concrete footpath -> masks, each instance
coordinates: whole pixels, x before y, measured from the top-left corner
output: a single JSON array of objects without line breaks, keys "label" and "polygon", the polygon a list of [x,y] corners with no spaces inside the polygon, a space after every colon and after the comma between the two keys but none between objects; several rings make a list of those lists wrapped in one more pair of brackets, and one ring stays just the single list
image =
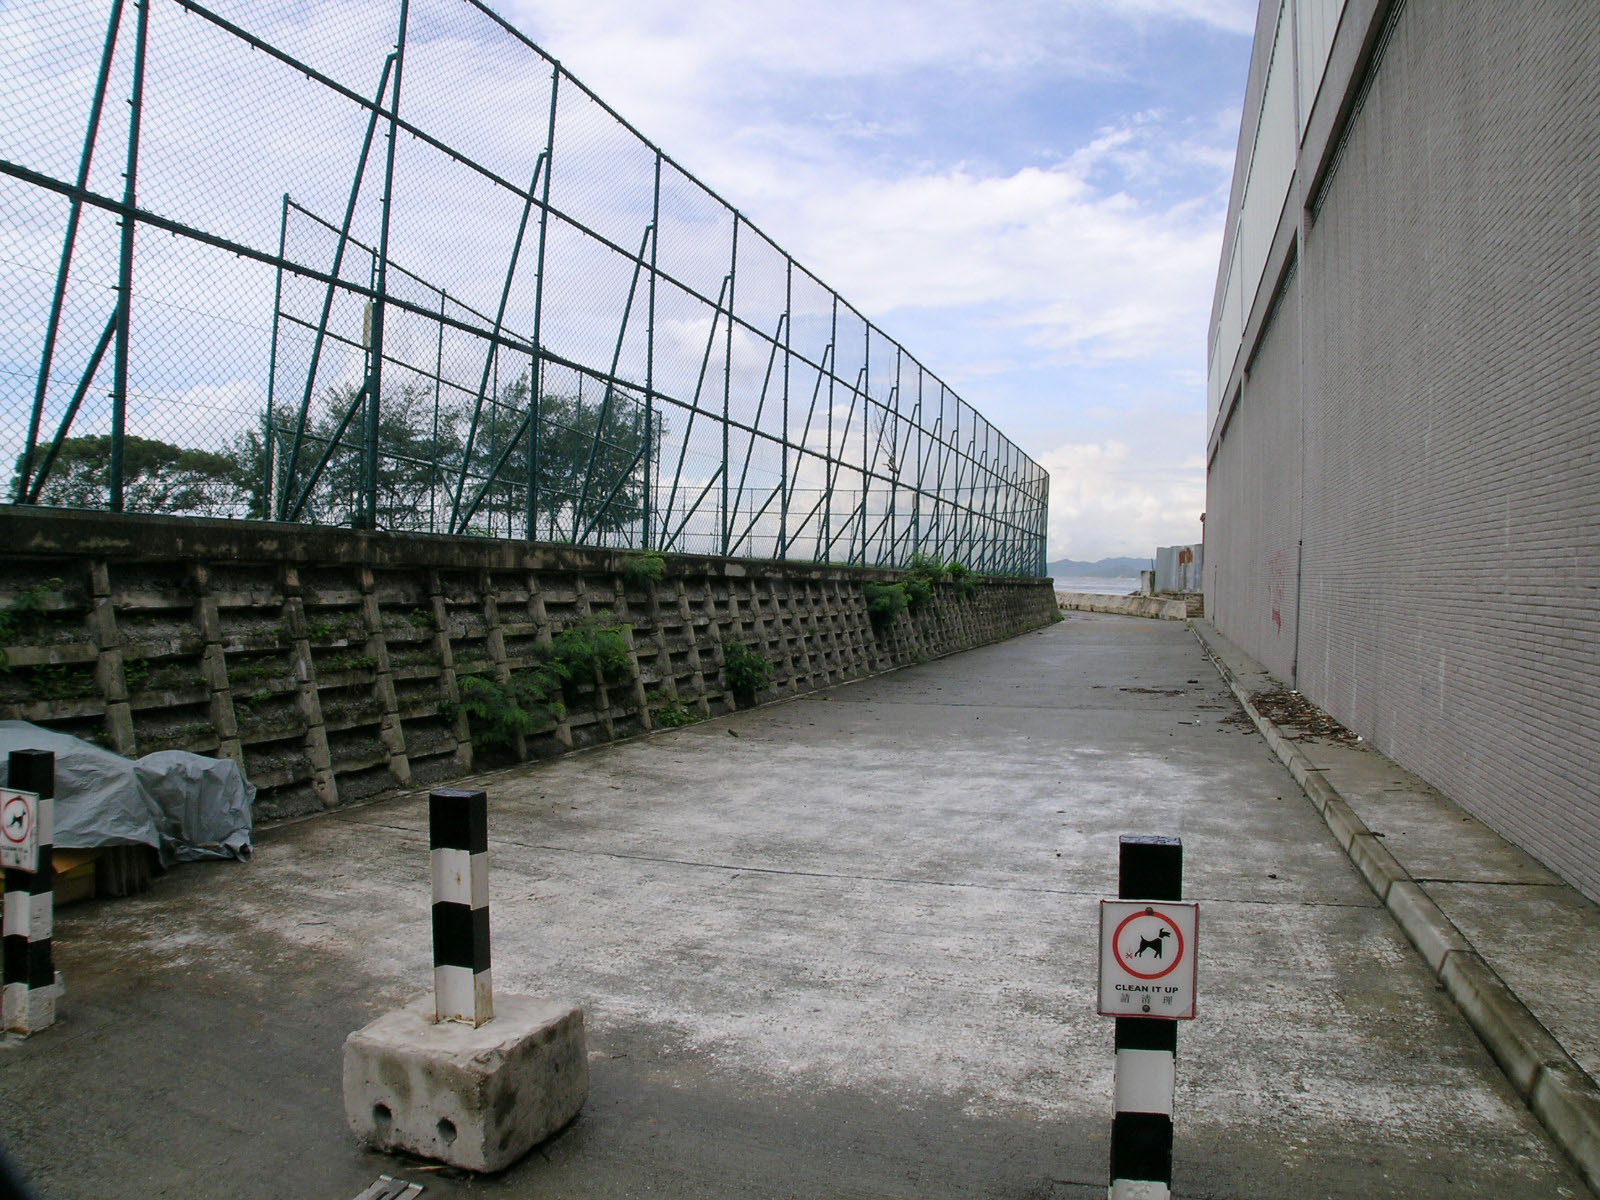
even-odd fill
[{"label": "concrete footpath", "polygon": [[1201,902],[1199,1017],[1180,1028],[1174,1194],[1192,1198],[1584,1197],[1584,1185],[1181,623],[1076,613],[1040,633],[841,688],[536,766],[488,774],[495,988],[574,999],[587,1009],[593,1091],[568,1130],[502,1175],[479,1179],[368,1153],[344,1129],[338,1050],[346,1033],[428,988],[431,964],[425,795],[407,795],[261,832],[254,862],[182,867],[138,898],[74,906],[58,914],[56,959],[69,987],[58,1028],[0,1050],[0,1140],[51,1200],[107,1196],[354,1198],[382,1172],[421,1183],[432,1197],[1010,1197],[1026,1200],[1104,1196],[1111,1112],[1112,1023],[1095,1014],[1096,900],[1114,893],[1120,833],[1175,834],[1186,844],[1186,896]]},{"label": "concrete footpath", "polygon": [[1387,907],[1524,1098],[1593,1187],[1600,1187],[1600,1027],[1600,907],[1423,781],[1343,730],[1317,732],[1280,698],[1284,685],[1204,621],[1196,621],[1195,632],[1275,753],[1295,777],[1372,889]]}]

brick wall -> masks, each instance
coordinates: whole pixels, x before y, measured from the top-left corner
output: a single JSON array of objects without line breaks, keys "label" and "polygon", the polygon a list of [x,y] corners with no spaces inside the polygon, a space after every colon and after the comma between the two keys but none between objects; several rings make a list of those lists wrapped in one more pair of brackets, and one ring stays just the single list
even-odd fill
[{"label": "brick wall", "polygon": [[[1303,385],[1290,401],[1303,403],[1305,467],[1298,684],[1308,696],[1597,899],[1600,892],[1600,349],[1600,6],[1553,1],[1409,0],[1401,11],[1303,245],[1298,284],[1303,290]],[[1270,602],[1260,563],[1282,543],[1259,511],[1300,507],[1289,469],[1271,468],[1261,495],[1248,478],[1268,456],[1297,454],[1256,384],[1267,373],[1273,330],[1213,460],[1207,551],[1223,630],[1283,676],[1281,648],[1261,617]]]},{"label": "brick wall", "polygon": [[0,536],[8,552],[0,583],[6,662],[0,673],[0,719],[24,719],[60,729],[130,756],[174,748],[236,759],[259,789],[257,816],[271,818],[313,811],[399,787],[431,785],[479,766],[466,716],[451,709],[468,674],[503,681],[542,662],[556,634],[584,623],[621,631],[631,654],[626,680],[578,679],[567,689],[565,710],[496,752],[499,762],[541,757],[649,731],[665,707],[703,718],[737,707],[722,672],[725,646],[738,641],[775,664],[775,678],[756,700],[794,695],[1004,638],[1055,619],[1049,580],[981,579],[968,596],[952,584],[937,585],[933,601],[879,629],[868,618],[863,584],[897,578],[895,572],[668,555],[660,580],[630,579],[629,556],[608,551],[482,539],[364,534],[332,529],[0,507]]}]

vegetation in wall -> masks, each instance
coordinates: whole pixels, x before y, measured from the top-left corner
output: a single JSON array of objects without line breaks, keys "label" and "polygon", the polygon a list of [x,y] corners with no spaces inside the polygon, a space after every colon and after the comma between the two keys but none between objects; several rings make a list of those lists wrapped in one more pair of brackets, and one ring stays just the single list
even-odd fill
[{"label": "vegetation in wall", "polygon": [[776,669],[772,662],[743,643],[736,642],[727,644],[724,649],[724,674],[728,688],[738,696],[748,699],[771,682]]},{"label": "vegetation in wall", "polygon": [[326,617],[308,618],[306,622],[306,637],[311,642],[324,643],[341,639],[352,641],[366,639],[367,632],[364,620],[358,614],[346,614]]},{"label": "vegetation in wall", "polygon": [[515,738],[552,724],[565,716],[565,706],[550,694],[550,680],[541,670],[514,671],[504,683],[478,674],[460,678],[460,703],[444,702],[440,708],[441,714],[451,720],[464,713],[468,720],[472,744],[478,749],[513,746]]},{"label": "vegetation in wall", "polygon": [[354,671],[365,671],[373,669],[376,665],[376,659],[371,654],[351,652],[332,655],[318,660],[318,674],[330,674]]},{"label": "vegetation in wall", "polygon": [[45,621],[45,602],[64,584],[61,578],[53,578],[19,592],[7,607],[0,609],[0,668],[10,661],[3,647],[23,642],[36,634]]},{"label": "vegetation in wall", "polygon": [[92,668],[66,664],[40,665],[32,670],[29,691],[36,698],[50,700],[64,700],[83,699],[97,695],[99,691],[97,679]]},{"label": "vegetation in wall", "polygon": [[464,674],[460,680],[460,702],[443,701],[439,711],[448,721],[463,713],[467,717],[472,743],[478,749],[513,746],[515,737],[546,729],[564,718],[578,690],[598,677],[608,685],[625,681],[632,674],[632,659],[622,627],[601,625],[593,619],[560,632],[549,647],[539,651],[542,662],[511,672],[503,682],[482,674]]},{"label": "vegetation in wall", "polygon": [[869,582],[863,585],[869,618],[875,629],[881,630],[892,624],[895,618],[908,610],[908,597],[906,587],[900,583],[879,583]]},{"label": "vegetation in wall", "polygon": [[555,672],[564,683],[579,684],[588,682],[596,672],[606,684],[620,683],[630,677],[633,659],[621,626],[603,626],[594,619],[565,629],[554,637],[545,668]]},{"label": "vegetation in wall", "polygon": [[147,657],[129,656],[123,659],[124,679],[127,691],[132,694],[150,691],[160,692],[193,689],[203,686],[204,681],[197,664],[189,661],[169,662],[161,666],[153,666]]},{"label": "vegetation in wall", "polygon": [[702,719],[700,715],[688,709],[678,698],[670,696],[661,696],[652,704],[650,710],[652,725],[657,728],[676,728],[694,723]]},{"label": "vegetation in wall", "polygon": [[977,582],[965,565],[954,559],[946,561],[935,555],[918,552],[909,561],[904,579],[894,583],[867,583],[863,585],[870,620],[876,630],[881,631],[889,627],[901,613],[915,614],[935,596],[938,587],[947,586],[958,599],[966,599],[976,592]]},{"label": "vegetation in wall", "polygon": [[628,555],[623,562],[620,573],[624,588],[631,592],[646,592],[652,585],[661,581],[665,574],[665,560],[658,554],[641,553]]}]

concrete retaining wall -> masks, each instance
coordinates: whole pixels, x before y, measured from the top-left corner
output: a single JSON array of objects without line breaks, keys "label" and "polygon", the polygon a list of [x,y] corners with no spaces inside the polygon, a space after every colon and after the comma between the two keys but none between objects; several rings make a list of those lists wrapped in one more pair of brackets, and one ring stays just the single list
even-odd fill
[{"label": "concrete retaining wall", "polygon": [[1120,596],[1086,593],[1058,592],[1055,596],[1057,607],[1064,610],[1086,611],[1137,616],[1160,619],[1183,620],[1187,618],[1187,605],[1184,600],[1134,595]]},{"label": "concrete retaining wall", "polygon": [[982,579],[968,596],[946,583],[921,610],[876,631],[868,618],[863,584],[896,579],[896,572],[690,556],[666,556],[663,579],[627,584],[629,555],[578,547],[436,536],[375,534],[293,525],[178,519],[0,506],[0,618],[7,663],[0,675],[0,716],[52,726],[131,756],[171,747],[238,760],[259,789],[257,816],[270,819],[330,807],[394,788],[431,784],[472,770],[475,758],[465,715],[444,716],[467,673],[498,678],[537,663],[557,632],[587,620],[621,628],[632,652],[631,677],[622,685],[583,681],[560,720],[519,740],[514,757],[542,757],[648,731],[664,707],[703,717],[736,707],[722,674],[724,645],[740,641],[775,664],[775,679],[757,701],[798,694],[1009,637],[1054,619],[1049,580]]}]

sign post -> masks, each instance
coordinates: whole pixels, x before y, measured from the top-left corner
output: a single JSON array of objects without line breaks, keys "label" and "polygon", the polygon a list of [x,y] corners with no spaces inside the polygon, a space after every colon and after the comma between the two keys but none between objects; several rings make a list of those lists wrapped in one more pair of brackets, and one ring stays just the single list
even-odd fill
[{"label": "sign post", "polygon": [[1177,838],[1123,836],[1119,848],[1119,900],[1101,902],[1099,1013],[1116,1017],[1115,1113],[1113,1118],[1109,1200],[1166,1200],[1170,1197],[1177,1020],[1194,1018],[1198,922],[1198,906],[1181,902],[1182,844]]},{"label": "sign post", "polygon": [[18,750],[8,754],[8,788],[0,790],[0,860],[4,866],[3,937],[3,988],[0,992],[0,1012],[5,1032],[26,1035],[54,1024],[56,1003],[61,990],[53,965],[53,830],[54,754],[45,750]]}]

